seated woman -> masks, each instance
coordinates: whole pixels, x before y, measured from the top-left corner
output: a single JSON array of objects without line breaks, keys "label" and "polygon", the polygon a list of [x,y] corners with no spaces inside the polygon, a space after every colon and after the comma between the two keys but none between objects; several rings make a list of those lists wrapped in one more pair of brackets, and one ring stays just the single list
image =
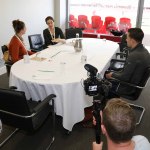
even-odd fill
[{"label": "seated woman", "polygon": [[48,26],[48,28],[47,28],[43,31],[43,35],[45,43],[45,46],[57,44],[59,42],[65,42],[65,37],[61,29],[59,28],[54,26],[54,19],[50,16],[48,16],[45,20],[45,21]]},{"label": "seated woman", "polygon": [[26,33],[26,28],[25,23],[19,20],[14,20],[13,22],[12,20],[13,29],[14,27],[15,34],[12,38],[9,44],[9,52],[10,58],[12,62],[13,63],[14,63],[23,58],[23,56],[29,54],[29,55],[33,54],[33,52],[26,50],[22,36]]}]

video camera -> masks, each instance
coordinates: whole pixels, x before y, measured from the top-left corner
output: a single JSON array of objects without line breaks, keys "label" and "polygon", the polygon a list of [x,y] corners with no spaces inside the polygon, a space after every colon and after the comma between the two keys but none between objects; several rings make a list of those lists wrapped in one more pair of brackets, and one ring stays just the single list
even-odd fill
[{"label": "video camera", "polygon": [[93,116],[95,117],[96,121],[95,131],[96,137],[96,143],[98,143],[98,145],[101,141],[101,122],[100,111],[103,110],[104,107],[106,103],[107,98],[111,85],[111,83],[104,79],[102,79],[98,78],[98,69],[93,66],[89,64],[85,64],[84,68],[88,71],[88,78],[85,80],[83,82],[85,93],[90,96],[93,96]]},{"label": "video camera", "polygon": [[84,68],[88,71],[88,75],[89,77],[83,82],[84,86],[85,93],[90,96],[93,96],[102,95],[106,98],[108,96],[109,90],[111,86],[111,83],[104,79],[100,79],[98,76],[98,75],[97,71],[98,72],[97,68],[96,68],[93,66],[89,64],[85,64]]}]

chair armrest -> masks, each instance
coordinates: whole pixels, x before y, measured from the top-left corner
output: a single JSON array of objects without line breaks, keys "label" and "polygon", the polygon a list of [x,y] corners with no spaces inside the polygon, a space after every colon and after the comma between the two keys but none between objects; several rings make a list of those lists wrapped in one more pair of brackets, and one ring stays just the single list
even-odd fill
[{"label": "chair armrest", "polygon": [[17,87],[15,86],[10,86],[9,89],[12,90],[17,90]]},{"label": "chair armrest", "polygon": [[128,54],[121,52],[123,53],[116,53],[116,58],[119,54],[120,56],[121,57],[125,57],[126,59],[127,55]]},{"label": "chair armrest", "polygon": [[57,96],[53,94],[52,94],[48,96],[40,103],[33,109],[33,112],[37,113],[41,111],[45,106],[45,104],[46,106],[48,102],[49,103],[52,99],[52,106],[54,103],[53,99]]},{"label": "chair armrest", "polygon": [[115,78],[111,78],[111,80],[113,80],[119,82],[119,83],[127,85],[138,89],[142,89],[145,88],[134,84],[133,84],[123,81],[120,80]]},{"label": "chair armrest", "polygon": [[14,63],[10,61],[6,61],[5,64],[7,66],[12,66],[13,64]]},{"label": "chair armrest", "polygon": [[117,59],[111,59],[111,62],[124,62],[125,64],[126,60],[118,59]]}]

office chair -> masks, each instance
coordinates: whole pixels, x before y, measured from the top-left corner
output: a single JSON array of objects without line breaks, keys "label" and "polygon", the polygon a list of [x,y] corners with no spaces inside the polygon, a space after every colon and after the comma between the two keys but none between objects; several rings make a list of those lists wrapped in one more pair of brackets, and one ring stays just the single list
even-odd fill
[{"label": "office chair", "polygon": [[121,30],[125,32],[129,31],[127,30],[130,29],[132,25],[131,24],[131,19],[127,18],[120,18],[120,21],[118,25],[120,31]]},{"label": "office chair", "polygon": [[[124,34],[121,39],[121,40],[120,44],[119,42],[120,52],[116,53],[116,59],[113,59],[111,60],[109,70],[118,71],[122,69],[123,69],[125,62],[129,54],[130,49],[127,45],[126,38],[127,38],[126,34]],[[118,56],[120,56],[119,58],[118,60]]]},{"label": "office chair", "polygon": [[43,50],[43,49],[47,47],[44,46],[43,40],[41,34],[36,34],[32,35],[29,35],[28,38],[30,46],[31,51],[36,52]]},{"label": "office chair", "polygon": [[78,21],[75,17],[74,15],[70,14],[69,16],[69,20],[68,24],[69,22],[69,27],[72,28],[78,28]]},{"label": "office chair", "polygon": [[103,23],[103,21],[102,21],[100,16],[93,16],[91,17],[92,23],[92,27],[95,31],[96,34],[97,31],[98,30],[102,27]]},{"label": "office chair", "polygon": [[[30,132],[36,131],[43,123],[51,112],[52,112],[53,122],[52,121],[53,125],[52,138],[49,146],[47,147],[49,148],[53,142],[55,138],[55,121],[54,102],[54,98],[57,97],[53,94],[50,95],[46,97],[43,101],[39,102],[28,100],[26,99],[25,94],[25,93],[21,91],[17,91],[10,89],[1,89],[0,87],[0,117],[3,123],[7,125],[12,126],[16,128],[14,132],[7,137],[0,145],[1,148],[16,132],[20,129]],[[52,102],[52,105],[49,105],[49,102]]]},{"label": "office chair", "polygon": [[[146,68],[141,80],[139,84],[138,85],[127,82],[122,81],[117,79],[111,79],[120,83],[119,84],[119,85],[116,91],[116,94],[121,97],[129,100],[136,101],[140,95],[142,91],[146,86],[149,78],[150,76],[150,66]],[[138,122],[137,120],[137,125],[140,124],[141,121],[145,111],[145,108],[142,106],[137,105],[133,104],[130,104],[133,109],[137,109],[141,111],[142,112],[140,116]],[[123,94],[119,92],[119,87],[122,86],[126,86],[130,88],[132,88],[131,92],[127,94]]]},{"label": "office chair", "polygon": [[65,33],[66,39],[75,38],[76,38],[76,34],[79,33],[79,37],[82,37],[82,29],[78,28],[69,28],[65,30]]},{"label": "office chair", "polygon": [[89,29],[90,24],[89,23],[88,17],[85,15],[78,15],[78,27],[82,29],[82,30]]},{"label": "office chair", "polygon": [[[12,66],[13,65],[12,61],[8,60],[9,61],[5,61],[4,64],[6,67],[8,78],[10,74],[11,65]],[[8,47],[6,45],[4,45],[2,46],[1,47],[3,55],[7,50],[8,52]]]},{"label": "office chair", "polygon": [[[127,47],[123,49],[125,50],[119,53],[116,53],[116,59],[111,59],[110,64],[110,66],[108,70],[113,71],[119,71],[123,69],[127,58],[129,54],[129,50],[131,50]],[[119,60],[118,57],[118,56],[120,56]]]},{"label": "office chair", "polygon": [[107,31],[109,31],[113,29],[116,30],[117,29],[116,22],[116,18],[111,16],[107,16],[106,18],[105,16],[105,20],[104,24],[106,28]]}]

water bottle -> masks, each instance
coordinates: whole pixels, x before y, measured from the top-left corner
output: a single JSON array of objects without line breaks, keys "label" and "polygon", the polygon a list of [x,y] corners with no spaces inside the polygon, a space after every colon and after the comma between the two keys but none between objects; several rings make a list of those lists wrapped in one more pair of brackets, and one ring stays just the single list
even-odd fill
[{"label": "water bottle", "polygon": [[82,48],[82,39],[79,39],[79,33],[76,33],[76,38],[74,46],[75,51],[77,52],[81,52]]},{"label": "water bottle", "polygon": [[79,33],[76,33],[76,41],[79,37]]}]

